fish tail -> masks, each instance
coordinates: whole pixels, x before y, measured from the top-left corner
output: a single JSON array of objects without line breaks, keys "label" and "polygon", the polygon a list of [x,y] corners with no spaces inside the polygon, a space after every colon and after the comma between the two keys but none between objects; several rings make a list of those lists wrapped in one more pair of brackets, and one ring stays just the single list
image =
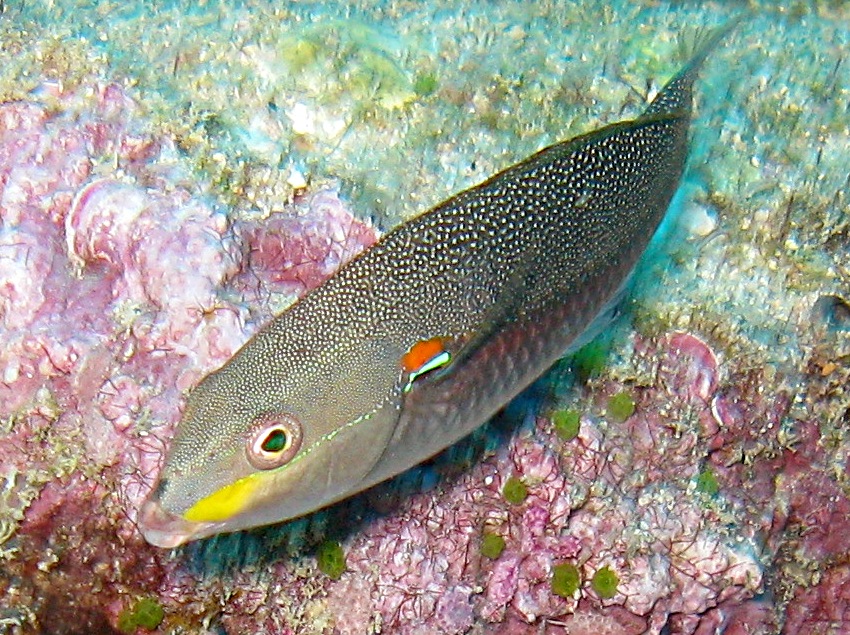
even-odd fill
[{"label": "fish tail", "polygon": [[676,115],[689,112],[691,105],[693,84],[705,60],[725,37],[729,35],[743,20],[747,18],[747,14],[742,14],[731,19],[724,24],[698,37],[694,45],[694,52],[688,61],[655,97],[645,111],[642,117],[647,117],[655,115]]}]

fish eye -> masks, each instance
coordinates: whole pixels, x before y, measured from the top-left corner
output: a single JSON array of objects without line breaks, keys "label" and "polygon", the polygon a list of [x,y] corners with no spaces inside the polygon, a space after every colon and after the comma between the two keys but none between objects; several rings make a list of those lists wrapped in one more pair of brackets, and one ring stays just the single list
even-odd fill
[{"label": "fish eye", "polygon": [[250,464],[257,469],[266,470],[277,468],[292,460],[300,448],[302,440],[302,429],[298,420],[289,414],[281,413],[266,413],[256,418],[248,438],[246,449],[247,458]]}]

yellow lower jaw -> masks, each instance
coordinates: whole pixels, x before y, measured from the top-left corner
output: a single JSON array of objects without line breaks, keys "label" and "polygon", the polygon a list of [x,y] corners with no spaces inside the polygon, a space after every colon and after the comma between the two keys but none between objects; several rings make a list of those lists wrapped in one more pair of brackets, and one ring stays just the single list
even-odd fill
[{"label": "yellow lower jaw", "polygon": [[250,475],[224,487],[197,502],[182,515],[185,520],[192,522],[217,522],[226,521],[245,509],[252,498],[260,483],[256,475]]}]

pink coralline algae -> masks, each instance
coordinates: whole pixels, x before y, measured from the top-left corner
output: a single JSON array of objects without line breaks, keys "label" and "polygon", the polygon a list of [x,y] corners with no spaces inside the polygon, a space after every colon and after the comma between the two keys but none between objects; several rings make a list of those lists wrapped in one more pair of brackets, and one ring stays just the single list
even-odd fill
[{"label": "pink coralline algae", "polygon": [[[722,603],[739,604],[761,591],[764,572],[754,544],[726,533],[710,500],[693,493],[693,481],[700,464],[693,459],[701,430],[674,435],[673,424],[683,408],[711,418],[710,397],[718,385],[718,364],[710,348],[691,335],[675,334],[657,343],[668,351],[656,369],[666,391],[643,391],[638,413],[622,424],[611,425],[593,407],[583,420],[580,435],[567,444],[557,440],[547,419],[539,417],[531,428],[520,432],[506,446],[448,486],[437,499],[428,495],[415,496],[400,514],[378,520],[350,541],[348,560],[351,571],[329,590],[328,602],[342,618],[336,623],[341,633],[361,633],[369,615],[356,607],[381,606],[382,623],[392,625],[388,632],[467,632],[475,615],[495,632],[526,632],[532,623],[547,623],[547,632],[636,634],[656,631],[685,615],[699,616]],[[550,590],[552,566],[562,561],[577,563],[585,581],[574,598],[560,598]],[[588,582],[603,566],[613,569],[621,581],[612,599],[600,598]],[[507,548],[493,563],[479,555],[479,545],[484,528],[504,536]],[[529,496],[519,505],[508,504],[500,494],[504,478],[519,475],[528,486]],[[663,412],[651,401],[663,398],[669,406]]]},{"label": "pink coralline algae", "polygon": [[798,589],[793,602],[789,605],[786,626],[787,633],[810,633],[814,635],[823,635],[846,632],[846,627],[850,620],[850,566],[845,563],[825,572],[816,584],[809,588]]},{"label": "pink coralline algae", "polygon": [[[372,229],[354,219],[331,191],[317,191],[263,222],[232,221],[212,203],[173,183],[183,182],[170,139],[147,134],[132,125],[136,107],[122,89],[111,84],[66,94],[51,90],[60,105],[49,107],[36,101],[0,104],[0,314],[1,324],[0,380],[0,475],[6,486],[0,495],[0,530],[7,560],[0,578],[6,620],[49,630],[46,620],[60,619],[64,611],[89,617],[92,633],[115,622],[115,611],[105,608],[125,593],[157,592],[164,558],[141,542],[132,520],[160,462],[164,442],[178,416],[181,393],[229,357],[270,314],[267,299],[272,294],[290,298],[315,285],[376,238]],[[255,262],[275,267],[254,266],[248,283],[245,271]]]},{"label": "pink coralline algae", "polygon": [[[698,334],[676,331],[619,342],[626,368],[573,388],[569,407],[581,413],[578,435],[567,441],[556,435],[549,414],[561,404],[530,405],[508,435],[504,422],[491,424],[474,438],[415,472],[426,486],[404,493],[408,476],[307,519],[278,528],[210,541],[171,554],[146,545],[133,524],[139,504],[152,485],[187,389],[227,359],[276,309],[317,285],[376,238],[373,229],[355,219],[330,189],[302,193],[282,212],[260,219],[233,218],[199,192],[169,137],[142,130],[138,108],[123,89],[112,84],[66,93],[53,86],[51,107],[34,100],[0,105],[0,360],[0,475],[5,486],[0,493],[0,623],[23,632],[116,632],[122,612],[144,597],[165,609],[159,632],[209,632],[450,634],[538,632],[572,634],[847,633],[849,522],[846,457],[810,412],[792,408],[796,397],[777,373],[724,358],[720,344]],[[347,570],[335,581],[319,573],[310,550],[330,531],[341,541]],[[566,562],[581,574],[573,596],[552,591],[552,569]],[[635,403],[634,413],[622,419],[606,412],[611,396],[624,393]],[[481,553],[484,534],[499,535],[506,546],[495,558]],[[528,489],[523,500],[507,501],[502,488],[513,477]],[[615,586],[600,593],[591,581],[601,569],[614,573]],[[235,565],[215,569],[226,554]]]},{"label": "pink coralline algae", "polygon": [[[766,378],[726,376],[719,357],[706,342],[690,333],[674,332],[653,340],[636,339],[633,345],[634,364],[652,383],[601,382],[589,393],[579,435],[568,443],[558,439],[547,417],[538,417],[489,457],[442,488],[439,495],[415,495],[398,514],[377,520],[348,542],[349,572],[327,591],[340,633],[357,633],[376,622],[374,607],[380,607],[377,621],[390,633],[465,633],[475,624],[488,624],[487,633],[526,633],[537,625],[548,633],[797,633],[784,616],[810,621],[827,604],[831,616],[819,632],[840,633],[846,624],[840,601],[830,605],[827,593],[843,592],[840,562],[847,552],[848,500],[833,475],[818,465],[828,457],[818,448],[819,434],[812,422],[796,421],[798,444],[792,449],[778,445],[780,423],[790,413],[787,393],[762,394]],[[582,585],[573,598],[560,598],[551,591],[551,569],[560,562],[574,563],[582,573]],[[638,410],[624,422],[609,422],[605,410],[609,397],[625,389],[634,395]],[[801,561],[832,571],[817,587],[798,586],[791,573]],[[619,583],[611,598],[597,594],[589,580],[603,567],[615,571]],[[521,504],[510,504],[500,494],[505,478],[518,477],[528,486],[528,496]],[[506,548],[494,562],[479,554],[483,531],[504,536]],[[714,474],[720,491],[700,490],[700,474]],[[734,404],[738,417],[751,417],[748,427],[732,420],[723,403]],[[801,602],[791,607],[779,592],[791,594]],[[754,457],[747,462],[729,460],[732,455]],[[795,535],[805,525],[808,534]]]}]

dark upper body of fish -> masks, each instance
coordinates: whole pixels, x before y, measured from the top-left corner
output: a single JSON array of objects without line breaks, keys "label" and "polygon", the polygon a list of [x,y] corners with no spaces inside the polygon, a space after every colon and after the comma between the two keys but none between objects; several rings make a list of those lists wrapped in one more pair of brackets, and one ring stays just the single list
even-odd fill
[{"label": "dark upper body of fish", "polygon": [[207,376],[191,393],[158,486],[141,510],[139,523],[148,542],[167,547],[214,534],[276,522],[309,513],[401,472],[467,435],[538,377],[569,348],[623,285],[659,224],[678,185],[686,160],[693,82],[704,57],[729,28],[719,29],[657,96],[638,120],[619,123],[550,147],[398,227],[265,327],[219,370]]}]

